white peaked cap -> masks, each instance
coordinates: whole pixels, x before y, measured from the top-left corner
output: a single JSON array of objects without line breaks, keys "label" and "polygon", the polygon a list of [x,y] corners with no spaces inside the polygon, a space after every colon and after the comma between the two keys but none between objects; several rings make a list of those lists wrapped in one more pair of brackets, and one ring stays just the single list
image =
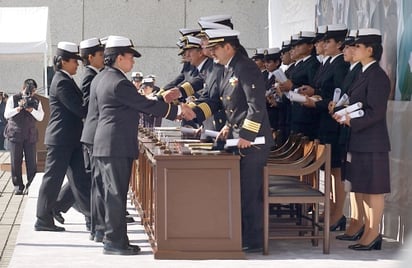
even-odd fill
[{"label": "white peaked cap", "polygon": [[281,52],[279,48],[275,47],[276,48],[270,48],[266,49],[266,55],[277,54]]},{"label": "white peaked cap", "polygon": [[141,72],[132,72],[131,78],[132,76],[132,78],[137,77],[143,77],[143,73]]},{"label": "white peaked cap", "polygon": [[227,20],[231,20],[232,18],[232,16],[230,15],[226,15],[226,14],[224,15],[217,15],[205,16],[200,18],[199,21],[207,21],[214,22]]},{"label": "white peaked cap", "polygon": [[100,46],[101,46],[101,43],[99,39],[97,38],[92,38],[88,39],[81,41],[79,46],[81,50],[82,49],[95,47]]},{"label": "white peaked cap", "polygon": [[229,26],[218,23],[207,21],[200,21],[197,23],[201,26],[202,30],[211,29],[232,29]]},{"label": "white peaked cap", "polygon": [[77,45],[77,44],[71,42],[61,41],[63,42],[59,42],[57,48],[63,50],[67,52],[74,53],[79,53],[79,49]]},{"label": "white peaked cap", "polygon": [[332,25],[327,25],[327,29],[328,33],[330,31],[340,31],[347,30],[347,26],[344,24],[330,24]]},{"label": "white peaked cap", "polygon": [[105,50],[105,54],[107,53],[122,52],[131,53],[136,57],[140,57],[141,55],[138,51],[134,49],[133,41],[128,38],[121,36],[109,36],[106,43]]},{"label": "white peaked cap", "polygon": [[327,29],[327,25],[320,25],[322,26],[318,26],[317,29],[317,33],[322,34],[326,33]]},{"label": "white peaked cap", "polygon": [[154,81],[155,80],[151,77],[147,77],[143,79],[142,82],[143,83],[153,83]]},{"label": "white peaked cap", "polygon": [[60,56],[66,58],[71,58],[75,59],[82,60],[82,59],[79,54],[79,49],[77,44],[71,42],[61,41],[63,42],[59,42],[56,51],[56,56]]}]

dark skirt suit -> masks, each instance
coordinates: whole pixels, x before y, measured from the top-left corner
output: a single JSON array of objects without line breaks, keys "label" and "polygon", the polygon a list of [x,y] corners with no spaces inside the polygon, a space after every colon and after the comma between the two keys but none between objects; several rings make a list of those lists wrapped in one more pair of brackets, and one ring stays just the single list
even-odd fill
[{"label": "dark skirt suit", "polygon": [[383,69],[379,66],[378,62],[375,62],[364,71],[360,73],[358,78],[349,90],[350,103],[363,102],[364,117],[351,119],[351,132],[349,142],[347,161],[347,179],[351,181],[353,192],[369,194],[381,194],[390,192],[390,183],[389,160],[390,143],[389,138],[386,120],[387,103],[390,91],[390,84],[389,79]]},{"label": "dark skirt suit", "polygon": [[[350,133],[350,128],[346,125],[340,125],[339,134],[340,158],[341,156],[341,177],[343,181],[346,177],[346,165],[345,165],[348,148],[348,144]],[[348,90],[358,77],[358,76],[361,71],[362,67],[361,63],[357,62],[355,65],[351,66],[345,78],[341,87],[341,97],[343,94],[347,94]]]},{"label": "dark skirt suit", "polygon": [[325,68],[321,76],[315,81],[316,93],[322,97],[322,100],[316,102],[316,108],[319,113],[319,117],[320,117],[318,137],[322,144],[331,144],[332,151],[331,164],[332,168],[336,168],[341,166],[341,148],[339,144],[339,123],[334,120],[329,113],[328,107],[329,103],[333,98],[335,88],[340,88],[349,69],[348,63],[345,62],[343,58],[343,54],[342,54],[332,59],[324,68]]}]

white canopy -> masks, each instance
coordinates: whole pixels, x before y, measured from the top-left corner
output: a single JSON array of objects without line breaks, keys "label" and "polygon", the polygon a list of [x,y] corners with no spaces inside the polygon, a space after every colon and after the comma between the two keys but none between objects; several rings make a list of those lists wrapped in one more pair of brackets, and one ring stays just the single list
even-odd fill
[{"label": "white canopy", "polygon": [[[0,55],[4,63],[10,63],[14,73],[17,65],[18,70],[29,73],[30,77],[36,78],[44,77],[44,88],[47,89],[47,66],[49,50],[51,49],[49,45],[48,7],[0,7]],[[7,86],[15,82],[13,75],[3,74],[2,84]],[[33,59],[38,59],[39,63],[43,62],[44,71],[42,70],[40,74],[38,68],[34,70],[32,65]]]},{"label": "white canopy", "polygon": [[7,7],[5,8],[0,8],[0,54],[22,54],[43,53],[47,53],[47,35],[48,13],[48,7]]}]

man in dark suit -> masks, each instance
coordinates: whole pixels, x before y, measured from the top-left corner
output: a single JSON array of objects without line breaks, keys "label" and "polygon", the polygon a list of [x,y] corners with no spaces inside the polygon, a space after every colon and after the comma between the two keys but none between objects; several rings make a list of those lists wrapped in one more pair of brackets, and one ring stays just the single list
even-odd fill
[{"label": "man in dark suit", "polygon": [[[225,109],[227,122],[218,135],[217,139],[238,138],[239,140],[236,148],[232,148],[233,152],[241,155],[240,166],[242,222],[242,242],[245,250],[250,251],[261,249],[263,244],[263,208],[262,186],[263,167],[266,162],[270,148],[273,144],[272,136],[266,109],[262,109],[265,105],[265,87],[263,78],[260,71],[254,62],[238,50],[240,43],[238,38],[239,32],[232,30],[220,29],[216,30],[205,30],[206,34],[209,38],[209,44],[212,54],[218,63],[224,66],[225,70],[219,74],[216,81],[220,94],[219,98],[209,99],[193,108],[197,120],[201,121],[209,116],[221,106]],[[265,137],[265,144],[252,146],[252,142],[259,136]]]},{"label": "man in dark suit", "polygon": [[86,175],[85,170],[81,143],[80,142],[80,137],[83,126],[82,120],[86,114],[86,110],[83,104],[82,94],[72,77],[76,73],[78,66],[78,60],[82,60],[78,54],[79,50],[76,44],[68,42],[59,42],[54,60],[54,64],[56,71],[51,84],[49,93],[50,113],[50,118],[45,135],[45,143],[47,146],[47,153],[45,167],[45,171],[42,183],[40,187],[37,205],[37,219],[35,226],[35,231],[64,231],[64,227],[59,227],[54,224],[53,215],[58,194],[66,174],[69,181],[71,189],[79,209],[85,216],[90,217],[90,178]]},{"label": "man in dark suit", "polygon": [[135,86],[126,78],[126,73],[132,70],[134,63],[134,57],[140,57],[140,53],[135,50],[131,40],[125,37],[109,36],[104,52],[106,68],[92,81],[91,92],[96,92],[95,100],[98,116],[97,126],[93,143],[93,155],[96,161],[96,167],[100,170],[104,187],[105,213],[105,223],[104,254],[121,255],[136,255],[141,251],[138,246],[129,244],[125,216],[128,186],[133,162],[138,156],[137,132],[140,112],[147,113],[173,120],[179,115],[193,111],[185,105],[178,106],[154,100],[150,100],[137,92]]}]

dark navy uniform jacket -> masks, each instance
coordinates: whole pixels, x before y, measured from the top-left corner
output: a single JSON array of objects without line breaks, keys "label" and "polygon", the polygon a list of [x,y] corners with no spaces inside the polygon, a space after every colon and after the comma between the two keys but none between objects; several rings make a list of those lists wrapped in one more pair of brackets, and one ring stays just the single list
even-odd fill
[{"label": "dark navy uniform jacket", "polygon": [[54,76],[49,91],[50,119],[45,134],[45,145],[76,145],[80,144],[80,138],[83,126],[83,122],[82,120],[86,115],[86,109],[83,105],[83,99],[81,91],[73,79],[67,74],[62,71],[57,71]]},{"label": "dark navy uniform jacket", "polygon": [[227,69],[223,71],[216,81],[219,91],[221,104],[217,99],[211,99],[198,105],[194,110],[198,118],[206,118],[214,112],[222,105],[225,111],[227,120],[226,125],[231,128],[231,136],[234,138],[241,138],[252,141],[258,136],[265,136],[267,146],[273,146],[273,139],[266,109],[265,86],[263,78],[260,71],[256,65],[252,60],[236,51]]},{"label": "dark navy uniform jacket", "polygon": [[315,93],[321,96],[322,100],[316,102],[316,108],[320,113],[320,127],[319,132],[321,136],[328,135],[326,134],[332,132],[337,135],[339,128],[339,124],[330,116],[328,108],[329,102],[332,101],[335,89],[336,88],[341,88],[346,75],[349,69],[349,63],[345,62],[343,58],[343,53],[335,58],[325,66],[321,76],[317,78],[317,80],[315,83]]},{"label": "dark navy uniform jacket", "polygon": [[378,62],[375,62],[364,71],[360,73],[358,78],[351,87],[348,92],[350,103],[363,102],[364,117],[356,118],[350,120],[351,128],[351,136],[349,146],[349,151],[358,152],[386,152],[390,151],[390,144],[386,120],[387,105],[390,92],[390,81],[384,70],[380,67]]},{"label": "dark navy uniform jacket", "polygon": [[82,83],[82,87],[81,87],[83,94],[84,105],[86,108],[87,109],[89,101],[91,83],[94,78],[97,74],[97,72],[93,69],[87,66],[86,65]]},{"label": "dark navy uniform jacket", "polygon": [[[127,78],[125,74],[118,69],[111,67],[106,67],[99,79],[95,78],[92,82],[91,91],[96,91],[96,98],[99,116],[95,135],[94,139],[93,156],[98,157],[115,157],[138,158],[138,147],[137,136],[139,117],[139,112],[150,114],[172,120],[176,118],[178,109],[176,105],[168,104],[154,100],[150,100],[138,93],[134,85]],[[99,90],[94,89],[95,87]]]}]

